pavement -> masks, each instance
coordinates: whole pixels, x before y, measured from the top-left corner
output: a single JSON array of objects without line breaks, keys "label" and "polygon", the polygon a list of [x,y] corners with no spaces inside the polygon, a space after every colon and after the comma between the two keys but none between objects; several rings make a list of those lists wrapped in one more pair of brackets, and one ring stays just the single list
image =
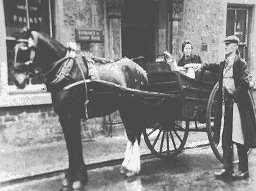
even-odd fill
[{"label": "pavement", "polygon": [[[49,144],[42,145],[34,145],[27,147],[19,148],[6,145],[0,145],[0,185],[30,177],[57,172],[60,174],[68,167],[68,158],[67,153],[66,146],[64,141],[60,141]],[[114,132],[112,137],[108,137],[104,135],[99,135],[89,141],[83,141],[83,153],[85,162],[87,165],[91,165],[108,161],[121,159],[124,157],[124,153],[126,146],[126,138],[124,130],[121,130],[116,133]],[[192,136],[191,133],[187,141],[186,146],[192,146],[199,144],[196,140],[198,139],[198,133]],[[146,145],[144,141],[141,141],[141,154],[149,154],[150,152]],[[206,135],[204,132],[204,142],[208,142]],[[203,133],[199,133],[201,138]]]},{"label": "pavement", "polygon": [[[176,158],[164,161],[153,157],[142,160],[142,167],[141,172],[137,177],[128,178],[121,175],[119,171],[120,167],[120,163],[116,165],[106,166],[99,168],[89,169],[88,174],[89,178],[88,182],[81,191],[162,191],[241,191],[255,191],[256,183],[256,153],[251,153],[249,158],[250,174],[250,178],[243,180],[235,180],[231,179],[219,180],[214,177],[214,172],[222,166],[216,159],[209,147],[201,147],[201,148],[187,149]],[[74,191],[69,188],[63,188],[61,185],[61,180],[64,175],[57,175],[57,176],[42,178],[2,187],[1,191]]]},{"label": "pavement", "polygon": [[[24,178],[36,176],[42,174],[49,173],[57,171],[62,171],[68,167],[68,157],[65,142],[60,140],[59,142],[37,145],[33,145],[25,147],[20,148],[7,145],[0,145],[0,184],[6,182]],[[123,157],[126,146],[126,137],[123,130],[117,134],[111,137],[108,137],[104,135],[99,135],[89,141],[83,141],[83,153],[85,162],[87,165],[99,163],[112,160],[124,158]],[[146,154],[150,152],[143,141],[141,148],[142,154]]]}]

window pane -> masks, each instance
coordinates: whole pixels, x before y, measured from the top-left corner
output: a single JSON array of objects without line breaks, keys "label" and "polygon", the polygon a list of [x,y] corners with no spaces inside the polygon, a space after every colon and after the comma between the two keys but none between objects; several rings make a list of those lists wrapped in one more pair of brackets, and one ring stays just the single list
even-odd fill
[{"label": "window pane", "polygon": [[[10,37],[17,32],[19,32],[23,27],[28,26],[28,22],[29,22],[30,28],[37,31],[44,32],[50,35],[51,34],[49,6],[49,0],[28,0],[28,9],[29,21],[27,20],[27,13],[26,0],[4,0],[4,6],[6,26],[7,37]],[[11,69],[14,57],[14,52],[13,48],[15,45],[15,41],[7,39],[7,51],[8,73],[8,84],[13,86],[14,81]],[[31,79],[31,84],[42,84],[42,76],[38,76]]]},{"label": "window pane", "polygon": [[44,32],[50,34],[50,30],[49,11],[49,0],[30,0],[28,1],[29,5],[29,14],[30,28],[34,30]]},{"label": "window pane", "polygon": [[9,40],[7,42],[7,55],[8,71],[8,84],[10,85],[14,85],[14,78],[11,72],[11,68],[13,61],[14,57],[14,53],[13,49],[16,43],[15,41]]},{"label": "window pane", "polygon": [[27,25],[26,10],[26,1],[24,0],[5,0],[4,3],[5,16],[6,28],[7,36],[11,36]]},{"label": "window pane", "polygon": [[234,34],[234,30],[235,18],[235,10],[231,9],[228,9],[227,12],[227,17],[226,30],[226,34],[227,36],[232,35]]},{"label": "window pane", "polygon": [[246,36],[246,21],[247,11],[245,10],[237,10],[237,17],[235,31],[235,35],[239,36],[240,42],[245,42]]}]

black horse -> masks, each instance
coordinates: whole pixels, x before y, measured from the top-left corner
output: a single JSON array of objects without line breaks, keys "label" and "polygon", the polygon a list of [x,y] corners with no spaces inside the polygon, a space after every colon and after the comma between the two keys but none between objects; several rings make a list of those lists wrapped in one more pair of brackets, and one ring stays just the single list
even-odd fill
[{"label": "black horse", "polygon": [[85,54],[75,52],[64,46],[60,43],[46,35],[35,31],[26,30],[19,34],[17,40],[18,42],[15,48],[14,70],[15,82],[18,88],[24,88],[31,74],[35,75],[39,73],[43,74],[47,88],[51,93],[54,110],[58,114],[60,123],[62,127],[68,152],[69,162],[69,167],[63,181],[63,186],[70,186],[74,189],[81,188],[87,181],[87,173],[86,166],[83,159],[80,129],[80,119],[86,115],[91,118],[108,114],[118,109],[126,130],[128,141],[124,159],[121,170],[129,176],[137,174],[140,170],[139,144],[142,130],[146,126],[136,111],[138,106],[131,99],[120,96],[114,93],[106,99],[104,96],[97,99],[92,96],[95,94],[89,92],[85,82],[74,86],[72,84],[92,77],[97,80],[102,80],[114,83],[121,86],[136,89],[141,89],[147,86],[148,81],[146,72],[137,64],[130,59],[124,58],[112,63],[104,64],[92,64],[92,60]]}]

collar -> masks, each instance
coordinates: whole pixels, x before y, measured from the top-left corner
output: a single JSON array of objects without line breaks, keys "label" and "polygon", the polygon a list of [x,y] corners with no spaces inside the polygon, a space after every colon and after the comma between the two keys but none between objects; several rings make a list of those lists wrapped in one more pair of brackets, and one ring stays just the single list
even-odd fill
[{"label": "collar", "polygon": [[235,52],[233,53],[228,57],[225,59],[225,60],[228,66],[229,65],[233,65],[236,57],[236,53]]}]

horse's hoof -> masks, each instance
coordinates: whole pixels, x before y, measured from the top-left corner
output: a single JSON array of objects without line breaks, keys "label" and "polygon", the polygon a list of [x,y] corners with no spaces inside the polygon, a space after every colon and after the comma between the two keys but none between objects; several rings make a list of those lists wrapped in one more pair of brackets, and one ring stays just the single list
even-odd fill
[{"label": "horse's hoof", "polygon": [[83,184],[82,181],[74,181],[72,185],[72,189],[75,190],[79,190],[83,188]]},{"label": "horse's hoof", "polygon": [[69,179],[65,177],[62,181],[62,186],[64,187],[68,187],[72,184],[71,183]]},{"label": "horse's hoof", "polygon": [[120,168],[120,173],[122,174],[126,174],[128,170],[124,167],[122,165]]},{"label": "horse's hoof", "polygon": [[128,177],[133,177],[137,175],[138,173],[138,172],[127,170],[126,175]]}]

